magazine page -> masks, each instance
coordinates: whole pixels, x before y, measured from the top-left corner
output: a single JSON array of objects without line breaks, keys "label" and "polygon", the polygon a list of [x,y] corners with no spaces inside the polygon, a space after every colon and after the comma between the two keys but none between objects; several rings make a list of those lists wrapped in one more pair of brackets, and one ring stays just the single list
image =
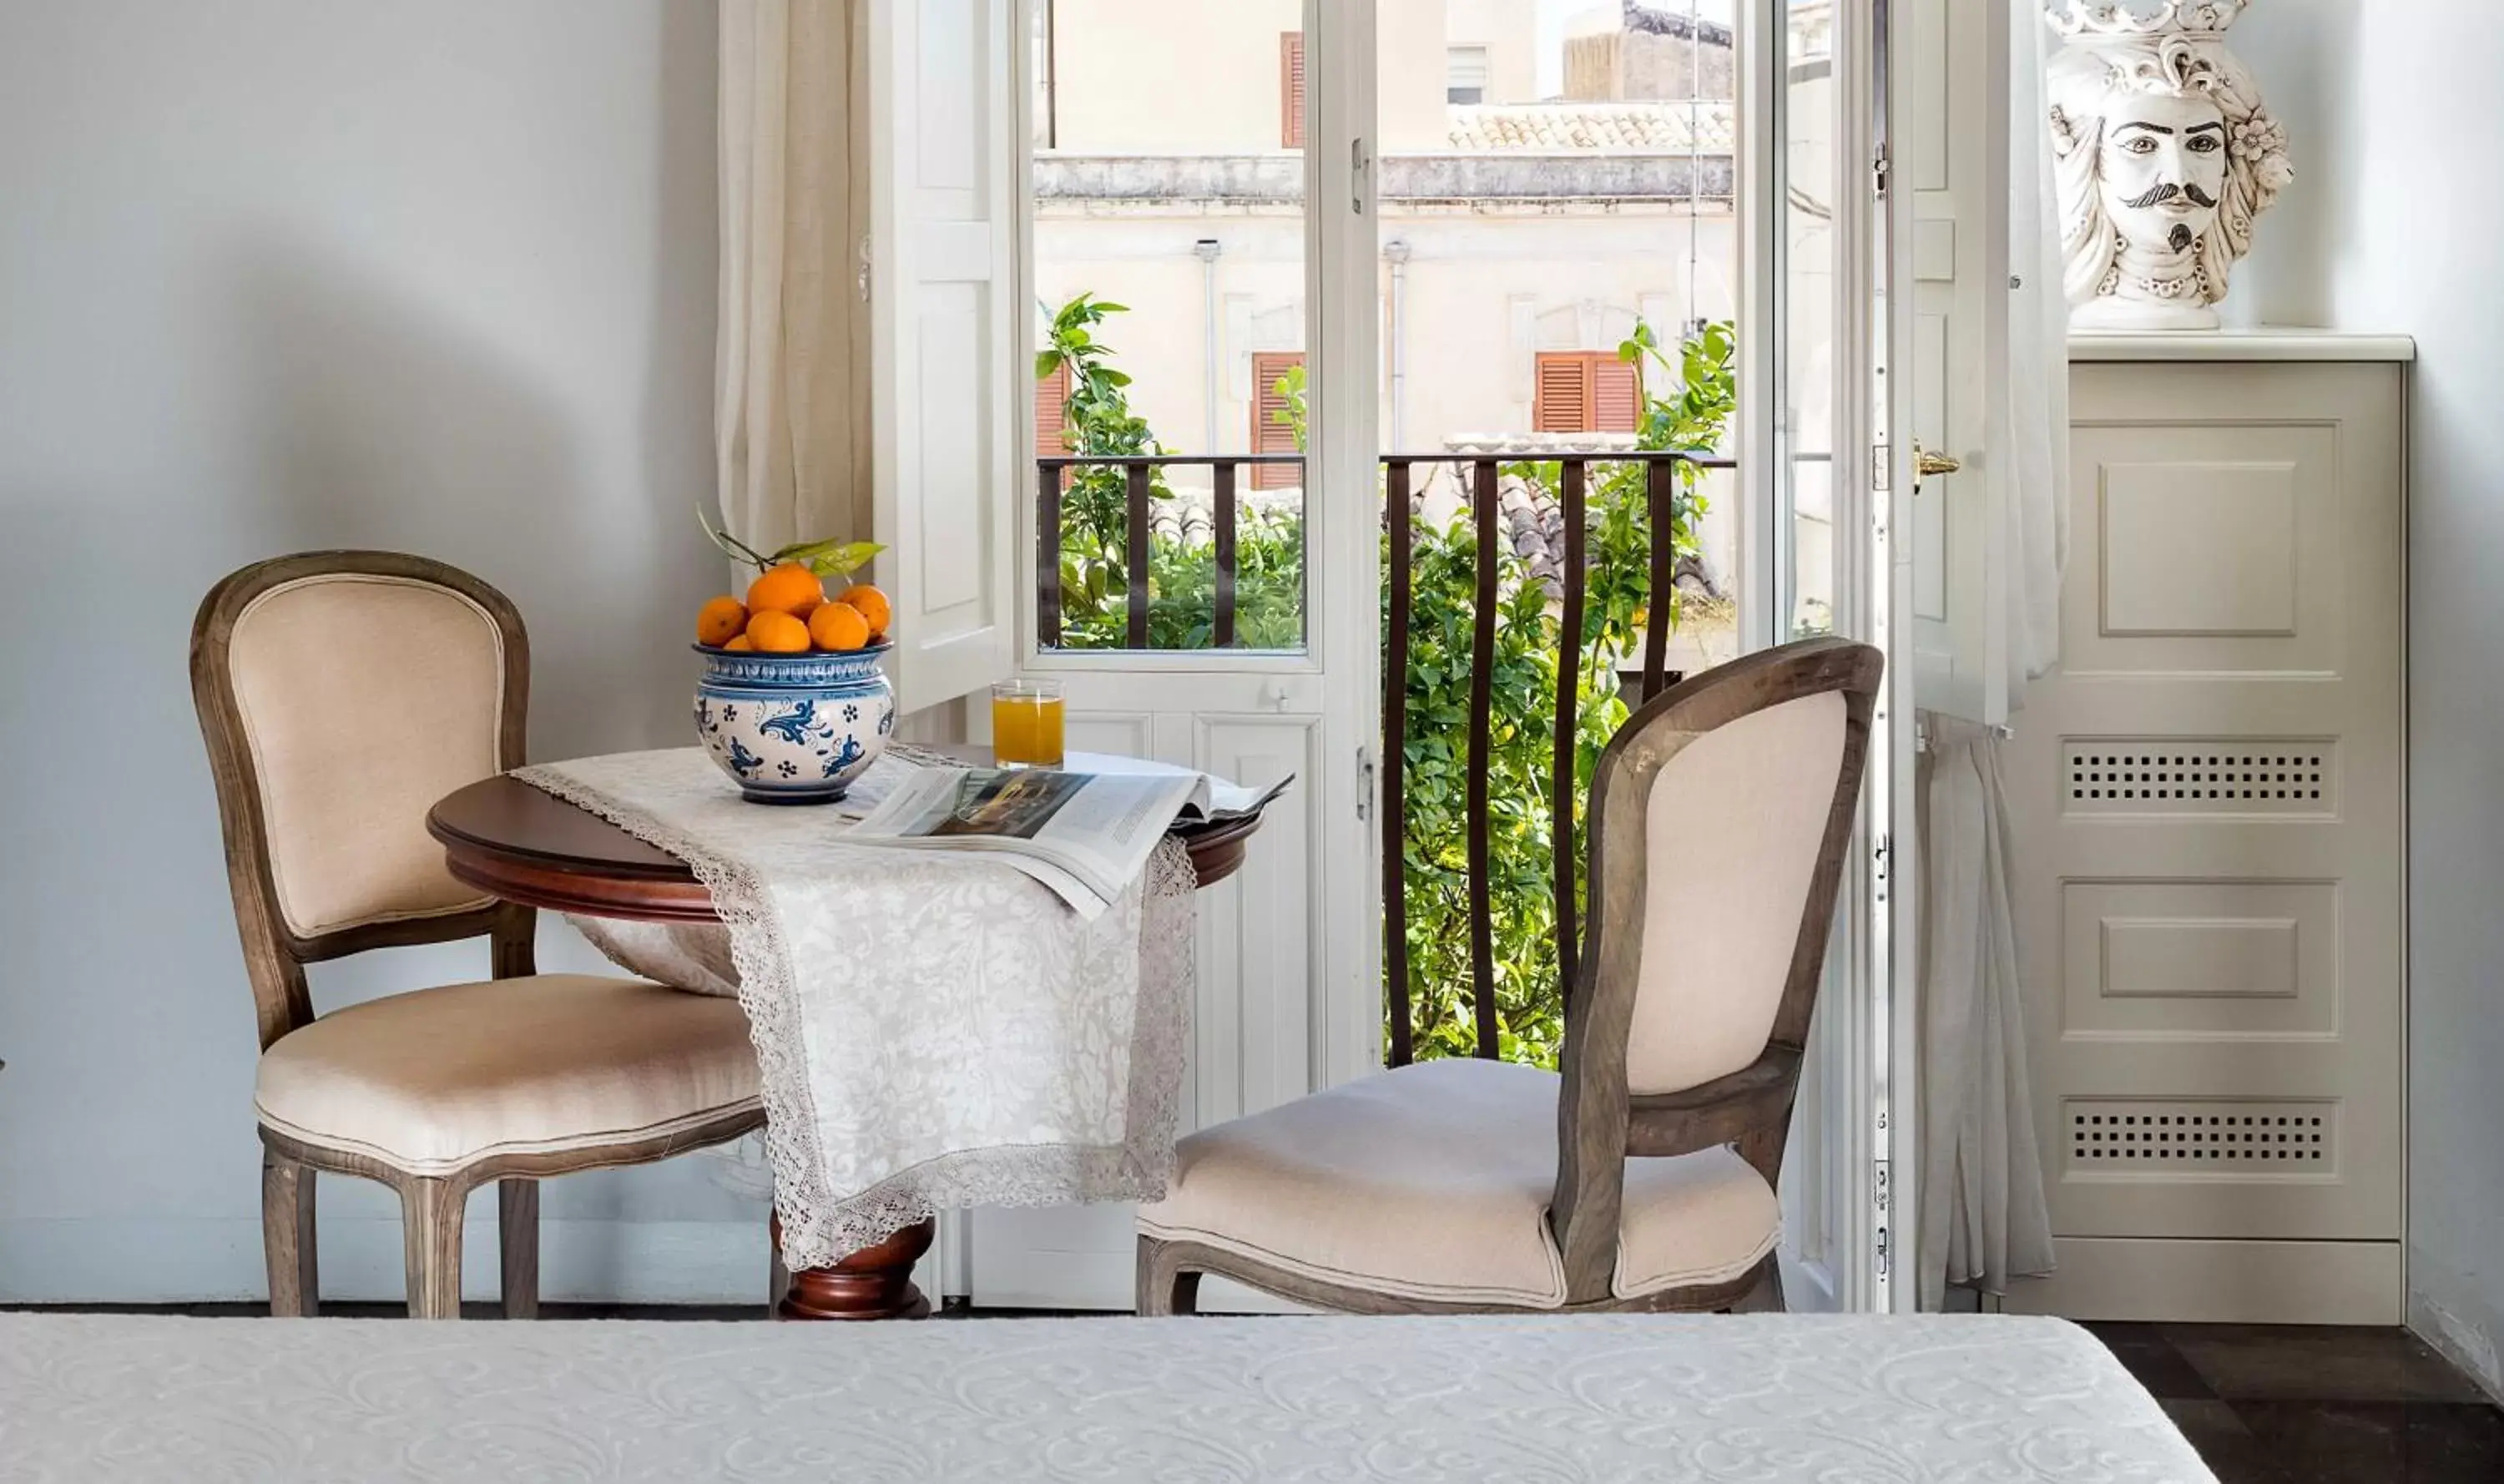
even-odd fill
[{"label": "magazine page", "polygon": [[1258,813],[1294,783],[1293,774],[1265,789],[1253,789],[1191,769],[1148,759],[1073,751],[1065,755],[1063,770],[1103,775],[1174,776],[1200,778],[1206,785],[1206,797],[1197,797],[1180,811],[1185,817],[1219,821]]},{"label": "magazine page", "polygon": [[850,839],[865,844],[983,851],[1000,854],[1057,891],[1087,916],[1099,912],[1138,878],[1160,839],[1185,806],[1205,795],[1200,777],[1187,772],[1107,775],[1043,770],[1019,771],[931,768],[899,784],[883,805],[850,832]]}]

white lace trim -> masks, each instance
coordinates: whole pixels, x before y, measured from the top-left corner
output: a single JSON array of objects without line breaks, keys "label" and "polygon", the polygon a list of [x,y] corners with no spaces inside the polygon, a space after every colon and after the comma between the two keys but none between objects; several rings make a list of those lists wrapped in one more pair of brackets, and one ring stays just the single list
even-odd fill
[{"label": "white lace trim", "polygon": [[[1097,921],[1115,932],[1134,921],[1137,972],[1124,1048],[1093,1047],[1096,1087],[1069,1091],[1020,1087],[1002,1101],[1085,1109],[1091,1093],[1123,1101],[1120,1135],[1104,1142],[987,1140],[881,1169],[884,1141],[872,1136],[859,1148],[830,1149],[821,1134],[820,1080],[850,1076],[858,1065],[827,1064],[812,1052],[810,974],[796,968],[774,886],[789,896],[814,892],[858,924],[887,922],[880,898],[929,890],[933,869],[961,881],[980,874],[991,891],[1045,891],[1007,865],[950,856],[900,864],[894,854],[856,847],[842,852],[851,867],[777,883],[707,831],[682,827],[581,776],[586,772],[630,781],[629,791],[659,806],[681,781],[673,753],[517,769],[516,777],[596,814],[685,862],[710,893],[726,928],[759,1066],[784,1260],[793,1269],[827,1266],[946,1208],[1160,1199],[1171,1175],[1188,1021],[1185,998],[1195,982],[1196,881],[1187,849],[1170,837],[1159,846],[1139,887]],[[1037,1050],[985,1039],[981,1029],[904,1017],[860,1029],[888,1037],[922,1037],[914,1053],[924,1058],[983,1058]],[[1080,971],[1068,987],[1080,1008],[1052,1026],[1068,1046],[1083,1046],[1120,1028],[1086,1024],[1098,986],[1085,983],[1088,947],[1063,944],[1032,956]],[[945,1126],[954,1109],[886,1109],[889,1118],[922,1115]],[[1002,1075],[1059,1076],[1051,1065],[1030,1060]],[[1077,915],[1061,909],[1057,920],[1072,938],[1088,937]],[[838,1085],[826,1100],[841,1105],[851,1085]],[[980,1136],[985,1121],[972,1117],[964,1130]],[[851,1022],[842,1006],[815,1007]],[[1118,1060],[1120,1088],[1104,1075]],[[839,975],[858,975],[857,967],[833,965]]]}]

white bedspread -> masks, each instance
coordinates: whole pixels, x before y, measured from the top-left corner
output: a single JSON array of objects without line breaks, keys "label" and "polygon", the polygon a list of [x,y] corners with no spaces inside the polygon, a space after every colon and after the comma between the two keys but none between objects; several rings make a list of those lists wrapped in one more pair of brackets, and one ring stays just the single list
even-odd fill
[{"label": "white bedspread", "polygon": [[887,1326],[220,1320],[0,1314],[0,1480],[622,1479],[965,1480],[1699,1480],[1832,1484],[2214,1481],[2156,1404],[2090,1335],[2058,1321],[1989,1318],[1704,1318],[1005,1320]]}]

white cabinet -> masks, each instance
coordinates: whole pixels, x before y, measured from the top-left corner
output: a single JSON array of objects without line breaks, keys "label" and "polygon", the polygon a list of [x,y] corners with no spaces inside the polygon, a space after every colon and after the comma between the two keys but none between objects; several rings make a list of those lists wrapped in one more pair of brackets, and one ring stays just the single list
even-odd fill
[{"label": "white cabinet", "polygon": [[2031,687],[2013,743],[2011,787],[2035,1109],[2062,1270],[2050,1282],[2022,1284],[2010,1306],[2085,1318],[2398,1325],[2403,1318],[2405,983],[2403,908],[2405,341],[2282,334],[2083,341],[2073,347],[2072,539],[2064,597],[2064,667]]}]

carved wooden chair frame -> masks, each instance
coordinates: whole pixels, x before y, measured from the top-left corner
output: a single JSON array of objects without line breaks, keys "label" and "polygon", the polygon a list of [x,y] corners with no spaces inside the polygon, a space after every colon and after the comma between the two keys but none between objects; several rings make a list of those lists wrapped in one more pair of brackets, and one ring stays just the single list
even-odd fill
[{"label": "carved wooden chair frame", "polygon": [[[230,650],[235,624],[257,599],[272,590],[310,578],[365,575],[404,580],[455,592],[489,614],[501,635],[504,670],[496,767],[505,771],[525,761],[530,657],[526,628],[511,602],[484,581],[445,564],[396,552],[325,551],[268,560],[234,572],[210,591],[196,616],[191,646],[191,684],[219,802],[228,878],[263,1051],[315,1019],[304,966],[378,949],[490,938],[494,980],[535,975],[535,911],[504,903],[298,937],[280,911],[260,779],[233,684]],[[468,1193],[490,1181],[499,1183],[501,1292],[507,1317],[531,1317],[538,1311],[538,1180],[595,1168],[649,1162],[742,1136],[763,1125],[763,1112],[750,1107],[665,1135],[584,1149],[493,1156],[445,1176],[417,1175],[368,1156],[312,1146],[263,1126],[262,1212],[271,1309],[275,1315],[311,1315],[318,1307],[314,1170],[374,1179],[396,1189],[402,1203],[409,1308],[413,1317],[457,1317],[460,1307],[462,1223]]]},{"label": "carved wooden chair frame", "polygon": [[[1620,1299],[1613,1294],[1626,1158],[1674,1156],[1729,1145],[1772,1186],[1778,1182],[1800,1069],[1854,828],[1885,659],[1874,647],[1822,638],[1746,656],[1660,694],[1630,716],[1598,761],[1590,805],[1586,880],[1594,896],[1578,982],[1570,987],[1560,1066],[1559,1165],[1548,1220],[1563,1261],[1567,1292],[1562,1311],[1696,1312],[1782,1303],[1774,1256],[1735,1279]],[[1739,1072],[1678,1093],[1639,1096],[1629,1092],[1627,1053],[1644,945],[1649,799],[1661,770],[1691,742],[1718,728],[1787,703],[1830,693],[1845,697],[1847,734],[1832,801],[1769,1042],[1756,1062]],[[1211,1273],[1303,1304],[1353,1313],[1522,1312],[1518,1307],[1415,1300],[1321,1281],[1208,1245],[1140,1236],[1137,1257],[1138,1311],[1158,1315],[1195,1312],[1200,1277]]]}]

